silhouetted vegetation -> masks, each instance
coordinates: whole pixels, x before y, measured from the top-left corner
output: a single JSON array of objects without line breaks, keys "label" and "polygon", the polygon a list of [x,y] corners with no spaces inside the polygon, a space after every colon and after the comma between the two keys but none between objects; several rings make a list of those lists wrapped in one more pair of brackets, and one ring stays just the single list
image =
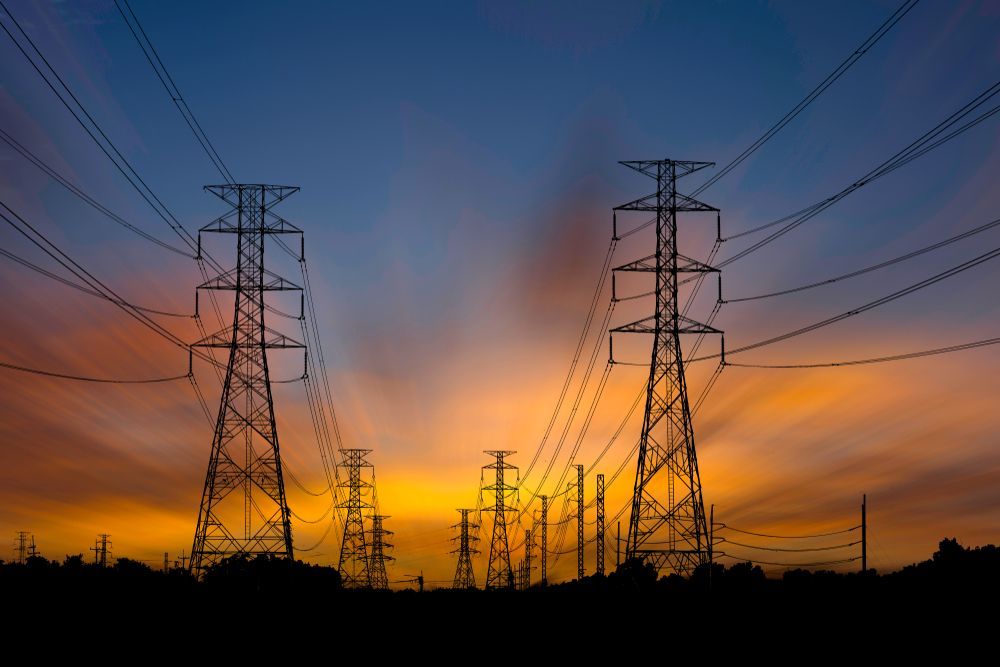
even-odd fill
[{"label": "silhouetted vegetation", "polygon": [[420,595],[410,589],[392,594],[343,590],[336,568],[262,556],[230,558],[209,569],[200,582],[180,568],[164,572],[132,559],[119,558],[106,568],[86,561],[82,555],[67,555],[61,563],[36,556],[21,564],[0,561],[0,594],[11,600],[19,597],[80,598],[97,594],[107,597],[121,596],[153,603],[185,602],[190,599],[284,599],[290,601],[310,599],[322,604],[338,596],[350,596],[353,605],[364,599],[376,601],[390,597],[407,608],[417,604],[445,609],[474,600],[522,606],[525,599],[574,600],[583,596],[603,595],[695,601],[711,605],[717,602],[786,605],[856,603],[860,599],[904,602],[942,596],[994,596],[1000,589],[1000,549],[992,545],[966,549],[954,539],[944,539],[930,559],[888,574],[790,570],[780,578],[769,578],[761,568],[750,563],[702,565],[689,579],[674,576],[658,577],[653,567],[640,561],[627,561],[610,574],[542,587],[536,583],[526,594],[507,591],[455,591],[443,589]]}]

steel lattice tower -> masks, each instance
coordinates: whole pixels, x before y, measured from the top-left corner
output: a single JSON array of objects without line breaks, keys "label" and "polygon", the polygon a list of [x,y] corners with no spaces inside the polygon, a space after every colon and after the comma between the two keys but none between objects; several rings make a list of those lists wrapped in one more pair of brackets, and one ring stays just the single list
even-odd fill
[{"label": "steel lattice tower", "polygon": [[28,539],[30,533],[26,531],[17,531],[14,546],[15,562],[19,564],[23,564],[27,562],[29,548]]},{"label": "steel lattice tower", "polygon": [[541,544],[540,575],[542,587],[547,585],[547,527],[548,499],[548,495],[541,495]]},{"label": "steel lattice tower", "polygon": [[230,205],[230,211],[199,230],[199,255],[202,232],[236,234],[236,266],[201,285],[198,289],[234,291],[234,313],[232,326],[195,342],[194,347],[225,349],[230,351],[191,556],[191,569],[195,574],[229,556],[262,554],[293,558],[290,515],[285,494],[268,365],[268,349],[304,349],[304,345],[265,325],[265,292],[302,289],[264,268],[265,239],[270,235],[301,234],[300,230],[270,211],[272,207],[299,190],[291,186],[231,184],[205,187]]},{"label": "steel lattice tower", "polygon": [[460,523],[451,527],[460,529],[460,535],[456,538],[459,542],[459,548],[451,552],[459,554],[453,586],[456,589],[471,589],[476,587],[475,578],[471,560],[472,554],[478,554],[479,550],[473,546],[480,538],[470,535],[470,527],[477,529],[478,525],[469,523],[469,514],[476,510],[468,509],[457,509],[461,516]]},{"label": "steel lattice tower", "polygon": [[344,588],[369,588],[373,586],[373,581],[370,560],[363,519],[363,509],[373,509],[373,505],[366,497],[372,497],[371,489],[373,485],[362,477],[362,468],[371,467],[365,458],[371,449],[342,449],[344,460],[343,467],[347,468],[347,481],[340,486],[347,488],[347,501],[338,507],[347,510],[344,523],[344,530],[338,567]]},{"label": "steel lattice tower", "polygon": [[509,494],[516,492],[518,487],[504,483],[505,471],[517,468],[506,462],[504,458],[516,452],[507,450],[485,450],[486,454],[495,457],[495,462],[483,467],[483,470],[495,470],[495,484],[483,487],[486,491],[493,491],[495,497],[494,508],[483,511],[494,511],[494,522],[485,587],[489,589],[513,589],[515,584],[510,557],[507,523],[507,512],[516,512],[517,508],[507,504],[506,500]]},{"label": "steel lattice tower", "polygon": [[95,564],[103,567],[107,567],[109,560],[113,559],[111,552],[112,543],[109,534],[99,534],[95,541],[95,547],[91,548],[95,555]]},{"label": "steel lattice tower", "polygon": [[522,583],[522,589],[527,590],[530,586],[531,559],[533,543],[532,540],[532,531],[529,529],[525,529],[524,532],[525,545],[524,568],[524,575]]},{"label": "steel lattice tower", "polygon": [[603,473],[596,476],[596,570],[597,574],[603,576],[605,572],[605,481]]},{"label": "steel lattice tower", "polygon": [[581,463],[574,466],[577,471],[576,493],[577,513],[577,560],[578,580],[582,580],[584,576],[584,548],[585,544],[584,535],[584,467]]},{"label": "steel lattice tower", "polygon": [[386,561],[394,560],[394,557],[385,554],[385,550],[392,548],[392,544],[385,541],[385,537],[393,534],[393,532],[384,528],[383,520],[391,517],[384,515],[376,514],[371,516],[372,527],[371,532],[371,554],[369,568],[372,588],[378,590],[388,590],[389,586],[386,567]]},{"label": "steel lattice tower", "polygon": [[657,160],[653,161],[628,161],[621,164],[654,179],[657,185],[654,193],[618,207],[616,211],[654,212],[656,224],[656,245],[654,254],[618,267],[613,270],[654,273],[655,310],[653,316],[610,330],[614,332],[645,333],[653,335],[650,371],[626,548],[626,557],[643,559],[652,563],[661,575],[666,569],[686,576],[707,559],[707,530],[680,341],[680,334],[722,333],[711,327],[691,320],[681,314],[678,307],[678,274],[718,272],[715,268],[679,254],[677,243],[678,212],[716,212],[718,233],[718,210],[677,192],[676,182],[680,178],[714,164],[704,162]]}]

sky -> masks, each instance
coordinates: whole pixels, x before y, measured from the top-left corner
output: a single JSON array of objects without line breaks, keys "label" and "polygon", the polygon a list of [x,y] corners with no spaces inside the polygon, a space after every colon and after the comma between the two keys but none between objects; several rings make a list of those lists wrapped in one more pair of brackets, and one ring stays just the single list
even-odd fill
[{"label": "sky", "polygon": [[[510,462],[525,468],[542,438],[567,373],[611,237],[611,208],[651,192],[651,181],[617,164],[619,160],[668,158],[728,163],[798,102],[896,10],[897,2],[703,2],[251,3],[135,2],[133,8],[186,100],[237,180],[300,186],[280,212],[303,230],[331,387],[346,446],[370,448],[387,529],[394,530],[390,581],[422,571],[430,582],[451,581],[457,508],[475,506],[487,448],[517,450]],[[870,565],[887,570],[928,557],[944,536],[977,545],[1000,540],[1000,448],[996,447],[998,354],[991,347],[895,363],[802,370],[727,368],[693,420],[704,494],[720,522],[761,532],[814,532],[856,525],[862,493],[869,499]],[[128,386],[87,384],[0,370],[0,535],[29,529],[46,557],[86,552],[97,533],[111,533],[116,554],[158,562],[190,549],[212,434],[188,382]],[[743,164],[698,197],[721,210],[724,237],[773,220],[834,195],[1000,79],[1000,3],[922,2],[811,106]],[[723,298],[739,298],[822,280],[920,248],[999,217],[1000,125],[995,117],[848,198],[722,273]],[[110,1],[13,2],[7,6],[137,171],[189,231],[226,211],[203,187],[220,181]],[[1,362],[66,373],[127,379],[185,374],[187,357],[115,308],[0,257]],[[191,313],[200,276],[195,263],[132,234],[80,202],[7,146],[0,145],[0,198],[129,301],[166,312]],[[729,359],[758,364],[815,363],[889,355],[996,337],[1000,314],[994,293],[1000,267],[992,262],[836,325]],[[0,128],[125,220],[166,241],[178,240],[105,158],[5,35],[0,32]],[[716,321],[730,350],[849,310],[997,247],[1000,231],[992,231],[866,276],[797,294],[725,305]],[[583,438],[578,415],[554,467],[549,494],[579,437],[577,461],[590,466],[624,418],[648,371],[618,364]],[[323,488],[324,478],[301,383],[275,385],[275,405],[284,463],[308,488]],[[606,473],[608,517],[630,498],[641,414],[635,414],[593,471]],[[336,564],[340,538],[326,523],[294,521],[295,548],[309,562]],[[681,252],[704,259],[714,237],[714,220],[689,215],[679,225]],[[59,267],[5,225],[0,247],[58,273]],[[617,244],[615,266],[653,252],[648,229]],[[305,519],[320,517],[329,501],[288,486],[289,503]],[[644,362],[651,341],[615,338],[616,358]],[[613,326],[651,313],[652,303],[641,299],[617,305]],[[274,377],[294,378],[302,360],[287,352],[274,355]],[[199,337],[190,317],[158,319],[186,341]],[[700,393],[714,367],[691,363],[687,378],[693,396]],[[550,580],[574,577],[574,558],[549,558]],[[210,368],[194,367],[214,409],[220,390]],[[579,411],[588,407],[607,355],[605,341]],[[725,242],[717,258],[730,257],[757,237]],[[704,320],[712,308],[712,294],[698,300],[691,315]],[[234,261],[225,239],[211,239],[213,255]],[[713,173],[707,170],[680,182],[690,192]],[[569,416],[569,400],[555,423],[558,435]],[[595,326],[584,348],[588,355],[601,335]],[[474,562],[480,583],[487,567],[481,556]],[[268,323],[294,333],[294,320]],[[484,551],[491,518],[483,514]],[[644,289],[623,279],[620,290]],[[559,549],[576,547],[571,533]]]}]

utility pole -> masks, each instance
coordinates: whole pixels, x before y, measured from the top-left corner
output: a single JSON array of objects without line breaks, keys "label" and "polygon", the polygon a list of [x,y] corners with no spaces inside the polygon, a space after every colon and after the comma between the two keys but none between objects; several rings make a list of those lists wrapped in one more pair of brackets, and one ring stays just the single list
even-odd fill
[{"label": "utility pole", "polygon": [[[626,559],[639,558],[652,563],[661,575],[667,570],[686,576],[707,559],[707,529],[680,340],[682,334],[715,334],[721,331],[681,316],[678,303],[678,273],[705,274],[719,270],[679,254],[677,242],[678,212],[715,212],[717,217],[717,237],[722,239],[717,209],[677,192],[676,180],[714,164],[705,162],[654,160],[650,161],[627,161],[620,164],[656,180],[656,192],[618,207],[614,211],[636,211],[655,214],[656,245],[654,254],[618,267],[613,271],[653,273],[655,280],[655,309],[652,316],[611,329],[611,333],[641,333],[654,335],[647,391],[626,547]],[[611,338],[609,345],[613,364],[613,342]],[[613,299],[618,300],[612,280]]]},{"label": "utility pole", "polygon": [[584,576],[584,486],[584,466],[581,464],[576,464],[577,476],[576,492],[577,510],[577,568],[578,574],[577,579],[582,580]]},{"label": "utility pole", "polygon": [[541,564],[540,568],[541,580],[541,584],[543,587],[547,585],[547,556],[548,552],[547,545],[547,527],[548,499],[548,495],[541,495]]},{"label": "utility pole", "polygon": [[471,560],[471,555],[481,553],[473,546],[480,539],[470,534],[470,528],[479,528],[478,524],[470,524],[469,516],[473,509],[457,509],[461,516],[460,523],[451,527],[460,529],[459,537],[451,539],[459,541],[459,548],[451,552],[459,554],[453,586],[454,589],[472,589],[476,587],[475,578]]},{"label": "utility pole", "polygon": [[182,548],[182,552],[179,558],[180,566],[181,570],[187,570],[186,564],[190,557],[186,555]]},{"label": "utility pole", "polygon": [[392,544],[385,541],[385,537],[393,534],[393,531],[386,530],[383,525],[383,520],[390,517],[384,515],[375,514],[371,516],[372,523],[371,556],[369,568],[371,580],[371,587],[376,590],[389,590],[386,566],[386,561],[395,559],[385,554],[385,550],[391,548]]},{"label": "utility pole", "polygon": [[599,576],[604,576],[605,572],[605,480],[603,474],[598,474],[596,478],[597,480],[596,497],[596,571]]},{"label": "utility pole", "polygon": [[269,371],[268,350],[304,349],[305,345],[265,325],[265,292],[302,291],[300,287],[264,268],[265,239],[270,235],[303,234],[300,230],[272,212],[273,207],[299,189],[287,186],[228,184],[204,188],[229,204],[231,210],[199,230],[198,245],[200,259],[202,233],[236,234],[236,266],[201,284],[198,289],[234,291],[234,314],[231,326],[198,340],[192,347],[228,350],[228,361],[191,556],[191,569],[197,576],[206,568],[232,555],[265,555],[293,558],[290,514],[285,493]]},{"label": "utility pole", "polygon": [[28,548],[29,559],[38,556],[38,552],[37,547],[35,541],[35,537],[32,533],[31,538],[31,543]]},{"label": "utility pole", "polygon": [[861,546],[862,566],[861,573],[867,573],[867,529],[866,494],[863,494],[863,499],[861,507]]},{"label": "utility pole", "polygon": [[363,510],[375,508],[370,501],[372,484],[363,478],[361,469],[372,467],[365,458],[372,450],[352,448],[340,450],[345,461],[341,465],[347,469],[347,482],[340,485],[347,488],[347,501],[338,506],[347,510],[344,525],[344,530],[338,567],[344,588],[371,588],[373,584],[368,547],[363,519]]},{"label": "utility pole", "polygon": [[168,552],[165,551],[163,554],[163,572],[165,573],[169,571],[169,567]]},{"label": "utility pole", "polygon": [[485,587],[489,589],[513,589],[515,584],[510,558],[506,513],[518,511],[516,507],[507,504],[506,498],[517,490],[516,486],[505,483],[505,471],[517,468],[506,462],[506,458],[516,452],[507,450],[485,450],[485,453],[495,458],[495,462],[482,467],[486,470],[495,470],[495,483],[482,488],[493,492],[495,497],[494,508],[485,510],[494,512],[494,522]]},{"label": "utility pole", "polygon": [[107,567],[109,560],[113,558],[110,553],[110,549],[112,545],[109,534],[99,534],[95,541],[95,546],[91,549],[95,554],[95,563],[101,567]]}]

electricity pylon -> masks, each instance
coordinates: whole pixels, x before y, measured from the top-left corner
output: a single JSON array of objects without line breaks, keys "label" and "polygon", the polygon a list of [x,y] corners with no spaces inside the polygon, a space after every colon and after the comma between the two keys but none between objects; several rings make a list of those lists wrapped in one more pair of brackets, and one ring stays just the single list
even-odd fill
[{"label": "electricity pylon", "polygon": [[533,535],[530,529],[524,529],[525,552],[523,564],[524,570],[521,586],[524,591],[530,588],[532,551],[533,549]]},{"label": "electricity pylon", "polygon": [[111,552],[112,545],[109,534],[99,534],[95,541],[95,547],[91,548],[95,555],[95,563],[101,567],[107,567],[109,561],[113,559]]},{"label": "electricity pylon", "polygon": [[596,544],[596,573],[602,577],[605,573],[605,482],[603,473],[596,476]]},{"label": "electricity pylon", "polygon": [[540,523],[541,527],[540,564],[540,577],[542,586],[547,586],[547,556],[548,552],[547,545],[547,533],[548,495],[541,495],[541,519]]},{"label": "electricity pylon", "polygon": [[654,193],[617,207],[614,211],[638,211],[655,213],[656,246],[654,254],[618,267],[614,271],[648,272],[655,275],[655,309],[653,315],[610,331],[653,334],[653,341],[644,417],[639,449],[626,550],[626,558],[640,558],[654,565],[659,573],[669,570],[682,575],[689,575],[696,566],[707,561],[707,529],[680,340],[681,334],[713,334],[721,331],[687,318],[678,308],[678,274],[719,272],[715,268],[679,254],[677,243],[678,212],[715,212],[717,217],[717,237],[721,238],[717,209],[678,192],[675,185],[678,179],[712,165],[706,162],[656,160],[652,161],[628,161],[621,164],[654,179],[657,185]]},{"label": "electricity pylon", "polygon": [[371,588],[378,590],[388,590],[389,586],[386,567],[386,561],[395,560],[392,556],[385,554],[386,550],[392,548],[392,544],[386,541],[385,537],[390,536],[394,532],[384,528],[383,521],[389,517],[385,515],[375,514],[371,516],[372,525],[371,532],[371,554],[369,568],[371,579]]},{"label": "electricity pylon", "polygon": [[27,562],[29,547],[28,539],[30,535],[33,543],[33,537],[28,531],[17,531],[14,546],[15,562],[19,564],[23,564]]},{"label": "electricity pylon", "polygon": [[363,519],[363,510],[374,509],[374,503],[368,498],[373,498],[373,484],[362,477],[362,469],[372,467],[365,458],[371,449],[341,449],[344,460],[343,467],[347,468],[347,482],[340,484],[348,489],[346,502],[338,506],[347,510],[344,525],[344,530],[338,567],[344,588],[371,588],[373,584],[368,547]]},{"label": "electricity pylon", "polygon": [[265,294],[269,292],[297,291],[301,288],[264,268],[265,240],[271,235],[298,234],[302,232],[270,210],[299,189],[292,186],[231,184],[205,187],[232,207],[228,212],[199,230],[198,248],[201,255],[201,233],[235,234],[237,250],[235,267],[203,283],[198,289],[234,292],[234,312],[232,325],[195,343],[194,347],[228,350],[228,361],[191,556],[191,569],[195,574],[231,555],[293,556],[290,514],[285,493],[268,364],[268,350],[304,348],[302,344],[265,325]]},{"label": "electricity pylon", "polygon": [[469,524],[469,514],[476,510],[468,509],[457,509],[461,516],[460,523],[451,527],[460,529],[460,535],[452,540],[459,540],[459,548],[451,552],[459,554],[453,586],[454,589],[471,589],[476,587],[475,578],[471,560],[471,555],[481,553],[473,546],[479,540],[478,536],[470,535],[470,528],[478,528],[478,524]]},{"label": "electricity pylon", "polygon": [[513,589],[515,584],[510,558],[507,523],[507,512],[517,512],[516,507],[507,504],[507,496],[517,491],[517,486],[504,483],[505,470],[516,469],[516,467],[506,462],[504,458],[516,452],[504,450],[485,450],[486,454],[495,457],[495,462],[482,467],[486,470],[495,470],[495,484],[483,487],[485,491],[494,491],[495,500],[493,508],[483,510],[494,512],[494,522],[485,587],[489,589]]}]

